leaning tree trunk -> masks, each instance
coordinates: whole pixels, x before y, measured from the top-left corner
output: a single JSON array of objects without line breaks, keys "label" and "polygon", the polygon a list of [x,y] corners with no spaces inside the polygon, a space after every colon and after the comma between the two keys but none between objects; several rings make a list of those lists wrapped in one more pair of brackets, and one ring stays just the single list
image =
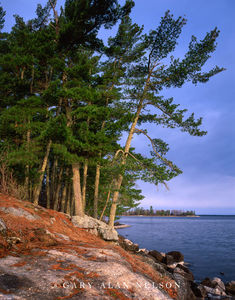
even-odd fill
[{"label": "leaning tree trunk", "polygon": [[[120,189],[122,184],[123,178],[123,176],[121,175],[119,175],[117,180],[115,186],[116,191],[114,192],[113,197],[110,213],[109,221],[109,225],[112,227],[114,227],[114,223],[116,214],[117,205],[119,194]],[[125,164],[124,160],[123,161],[124,163],[122,164]]]},{"label": "leaning tree trunk", "polygon": [[80,216],[84,216],[84,212],[83,207],[81,190],[80,177],[80,167],[79,163],[74,163],[72,164],[73,178],[73,188],[74,192],[75,210],[75,215]]},{"label": "leaning tree trunk", "polygon": [[49,155],[52,141],[50,140],[48,143],[45,156],[44,157],[41,169],[40,170],[39,182],[37,186],[35,187],[34,194],[34,204],[38,204],[39,200],[40,193],[42,185],[42,181],[43,181],[44,174],[48,160]]},{"label": "leaning tree trunk", "polygon": [[[109,225],[112,227],[114,227],[114,223],[116,212],[117,205],[119,194],[123,179],[123,177],[120,173],[116,181],[115,182],[114,188],[115,192],[114,191],[113,198],[110,213],[109,221]],[[139,104],[136,115],[131,127],[125,146],[124,154],[123,157],[121,165],[122,163],[123,167],[126,163],[126,159],[130,149],[131,144],[131,140],[132,140],[139,117],[142,107],[143,101],[142,99]]]},{"label": "leaning tree trunk", "polygon": [[102,221],[107,207],[108,203],[110,199],[111,189],[109,189],[105,204],[105,205],[100,216],[99,220]]},{"label": "leaning tree trunk", "polygon": [[[151,74],[153,70],[152,68],[146,80],[145,86],[143,92],[142,97],[140,98],[136,114],[130,130],[129,133],[128,137],[126,141],[124,153],[121,165],[125,166],[127,157],[128,154],[130,149],[131,143],[135,130],[141,111],[142,110],[146,92],[147,92],[150,80]],[[109,225],[114,228],[114,223],[119,194],[123,179],[123,177],[120,173],[119,175],[114,186],[115,191],[113,195],[113,198],[110,213],[109,221]]]}]

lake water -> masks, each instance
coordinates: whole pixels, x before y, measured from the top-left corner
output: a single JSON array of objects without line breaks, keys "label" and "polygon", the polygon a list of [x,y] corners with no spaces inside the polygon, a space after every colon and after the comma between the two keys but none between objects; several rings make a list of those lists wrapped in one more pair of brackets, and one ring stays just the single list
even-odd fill
[{"label": "lake water", "polygon": [[[117,230],[120,234],[134,242],[139,244],[140,248],[145,248],[149,250],[157,250],[161,252],[167,252],[177,250],[183,253],[185,258],[185,262],[190,263],[189,267],[194,274],[196,280],[201,280],[207,277],[219,277],[224,281],[228,281],[235,280],[235,216],[201,216],[197,218],[181,217],[121,217],[118,222],[131,225],[131,227]],[[221,271],[225,275],[220,275]]]}]

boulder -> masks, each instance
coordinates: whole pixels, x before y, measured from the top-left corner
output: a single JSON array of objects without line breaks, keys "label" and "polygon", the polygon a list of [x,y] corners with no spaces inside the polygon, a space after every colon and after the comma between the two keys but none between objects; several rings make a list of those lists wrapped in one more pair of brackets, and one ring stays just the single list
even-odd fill
[{"label": "boulder", "polygon": [[131,241],[127,239],[120,235],[119,236],[119,244],[123,249],[131,252],[135,252],[139,251],[139,245],[134,243]]},{"label": "boulder", "polygon": [[178,273],[182,275],[183,277],[189,281],[193,281],[194,280],[194,276],[192,272],[186,267],[180,264],[177,264],[176,268],[174,269],[174,273]]},{"label": "boulder", "polygon": [[180,262],[184,261],[184,256],[181,252],[177,251],[172,251],[165,254],[172,256],[174,260],[174,262]]},{"label": "boulder", "polygon": [[3,219],[0,218],[0,233],[4,233],[7,229],[5,222],[4,223]]},{"label": "boulder", "polygon": [[164,258],[164,256],[159,252],[155,250],[151,250],[150,252],[149,250],[149,255],[153,256],[158,262],[163,262]]},{"label": "boulder", "polygon": [[225,286],[221,279],[216,277],[213,279],[205,278],[201,283],[202,287],[203,286],[207,293],[218,296],[226,296],[225,290]]},{"label": "boulder", "polygon": [[232,281],[230,282],[225,285],[226,290],[226,294],[227,293],[231,295],[235,296],[235,281]]},{"label": "boulder", "polygon": [[148,255],[149,253],[149,252],[146,248],[142,248],[138,250],[139,255],[140,254],[143,254]]},{"label": "boulder", "polygon": [[16,216],[17,217],[23,217],[29,220],[30,221],[35,221],[41,219],[37,214],[33,215],[27,211],[23,209],[18,207],[19,208],[11,207],[0,207],[0,210],[4,212],[5,213]]},{"label": "boulder", "polygon": [[210,278],[206,277],[201,283],[202,286],[210,287],[211,288],[215,288],[217,284],[216,282],[212,282],[212,280]]},{"label": "boulder", "polygon": [[209,287],[205,286],[204,287],[207,293],[212,295],[219,296],[227,296],[227,294],[218,286],[214,288]]},{"label": "boulder", "polygon": [[212,283],[215,283],[216,285],[217,288],[218,286],[221,290],[225,291],[225,286],[223,282],[220,278],[215,277],[214,279],[213,277]]},{"label": "boulder", "polygon": [[191,288],[191,282],[189,281],[180,274],[179,273],[175,273],[174,272],[173,277],[179,286],[178,291],[178,293],[177,300],[196,300],[197,298],[193,292]]},{"label": "boulder", "polygon": [[175,262],[174,258],[173,257],[173,256],[166,254],[163,260],[163,263],[167,265],[173,265]]},{"label": "boulder", "polygon": [[160,263],[155,263],[154,265],[154,269],[164,276],[170,276],[170,273],[168,272],[167,271],[164,264]]},{"label": "boulder", "polygon": [[100,227],[99,225],[97,229],[98,231],[98,236],[99,236],[103,239],[107,241],[118,241],[118,235],[117,231],[109,226],[102,222],[104,224],[100,224]]},{"label": "boulder", "polygon": [[77,216],[73,216],[72,218],[72,222],[76,227],[85,229],[90,232],[96,235],[96,236],[100,236],[103,239],[109,241],[118,241],[118,235],[117,231],[103,222],[86,215],[84,215],[84,217]]},{"label": "boulder", "polygon": [[138,252],[138,254],[141,260],[148,264],[154,269],[158,271],[163,276],[167,276],[172,277],[170,273],[167,270],[167,266],[159,262],[156,262],[155,258],[153,256],[146,254],[143,252]]},{"label": "boulder", "polygon": [[98,226],[98,221],[91,217],[86,215],[84,215],[84,217],[77,216],[73,216],[72,218],[72,222],[75,226],[79,228],[90,229],[97,228]]},{"label": "boulder", "polygon": [[191,289],[194,294],[196,297],[196,299],[205,299],[207,295],[207,293],[205,289],[202,285],[199,285],[192,281],[191,284]]}]

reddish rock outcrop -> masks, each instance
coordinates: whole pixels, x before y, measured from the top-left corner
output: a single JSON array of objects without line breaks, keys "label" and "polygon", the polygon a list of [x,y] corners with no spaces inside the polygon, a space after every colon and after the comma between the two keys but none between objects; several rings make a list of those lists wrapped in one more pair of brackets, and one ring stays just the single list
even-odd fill
[{"label": "reddish rock outcrop", "polygon": [[142,260],[136,255],[129,253],[113,242],[107,242],[81,228],[75,228],[68,215],[41,207],[28,202],[22,201],[0,194],[0,298],[7,299],[107,299],[177,299],[178,288],[176,282],[169,277],[164,276]]}]

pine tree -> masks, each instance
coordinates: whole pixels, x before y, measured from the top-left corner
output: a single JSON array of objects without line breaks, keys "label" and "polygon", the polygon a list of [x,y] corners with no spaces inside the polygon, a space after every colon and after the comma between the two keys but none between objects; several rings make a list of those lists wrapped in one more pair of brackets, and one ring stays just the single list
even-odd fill
[{"label": "pine tree", "polygon": [[[75,213],[80,215],[84,214],[86,190],[86,181],[89,162],[91,157],[94,157],[97,148],[91,141],[96,139],[94,132],[91,128],[94,122],[92,115],[97,114],[97,108],[94,98],[99,98],[99,92],[94,89],[93,82],[93,75],[91,69],[95,58],[91,59],[87,57],[86,49],[92,48],[99,49],[102,43],[96,37],[99,29],[102,24],[108,27],[112,26],[122,15],[128,13],[133,5],[132,1],[127,1],[123,7],[119,6],[116,1],[104,1],[101,3],[94,3],[90,1],[66,1],[64,10],[60,16],[55,11],[55,2],[52,4],[55,18],[54,26],[58,35],[58,50],[66,61],[62,77],[62,86],[56,87],[57,91],[57,101],[61,101],[60,113],[65,115],[67,122],[67,137],[63,142],[66,156],[70,156],[70,160],[74,176]],[[81,171],[83,167],[83,184],[81,184]]]},{"label": "pine tree", "polygon": [[[194,35],[189,45],[189,49],[183,60],[171,58],[170,65],[164,65],[163,61],[175,48],[182,29],[186,22],[186,19],[180,17],[175,20],[168,10],[162,19],[158,28],[143,36],[142,48],[140,47],[141,58],[138,63],[128,65],[128,75],[126,79],[127,87],[125,91],[126,95],[135,103],[136,112],[126,141],[122,164],[125,170],[126,160],[129,153],[134,133],[143,133],[150,141],[157,157],[174,170],[174,166],[159,154],[156,149],[159,145],[159,140],[155,140],[150,138],[145,130],[138,129],[137,125],[149,120],[158,125],[164,125],[171,128],[179,127],[183,131],[195,136],[203,136],[206,132],[200,131],[201,119],[195,121],[193,113],[189,118],[184,119],[186,110],[177,109],[178,105],[173,103],[173,98],[169,99],[165,99],[159,95],[160,91],[164,88],[175,87],[180,87],[187,81],[192,81],[195,85],[199,82],[207,82],[213,76],[224,70],[216,66],[216,67],[209,71],[204,73],[200,71],[210,56],[210,53],[214,52],[216,47],[216,39],[220,33],[216,28],[207,34],[203,40],[198,42]],[[113,226],[115,217],[118,198],[123,179],[123,175],[121,172],[115,183],[115,191],[113,197],[110,215],[109,225]],[[145,115],[143,112],[149,105],[159,110],[162,115],[152,114]]]},{"label": "pine tree", "polygon": [[[168,11],[163,18],[159,27],[148,34],[143,34],[143,27],[133,24],[129,16],[134,1],[127,0],[124,6],[120,6],[117,1],[66,0],[65,5],[59,15],[56,9],[56,0],[49,0],[44,7],[38,4],[35,18],[26,22],[20,16],[15,16],[15,24],[10,33],[0,33],[0,99],[0,150],[2,154],[1,160],[6,164],[19,185],[27,192],[25,198],[51,208],[82,216],[87,213],[101,219],[110,213],[110,225],[113,226],[116,213],[120,214],[139,203],[144,198],[135,184],[137,180],[166,185],[167,181],[180,174],[181,170],[165,157],[169,146],[163,141],[149,136],[148,132],[139,126],[147,122],[172,128],[178,127],[192,135],[201,136],[206,133],[200,130],[201,119],[195,121],[193,114],[185,120],[186,109],[179,109],[172,99],[165,99],[159,94],[164,88],[181,87],[186,81],[205,82],[212,76],[223,70],[217,67],[204,74],[201,70],[216,46],[216,39],[219,33],[217,29],[207,34],[203,40],[198,42],[193,36],[188,51],[182,60],[172,58],[167,66],[163,62],[174,49],[185,21],[183,18],[174,19]],[[145,157],[135,151],[131,144],[134,134],[143,134],[151,145],[150,155]],[[100,27],[110,28],[120,20],[117,34],[109,39],[107,46],[97,37]],[[120,138],[125,131],[129,134],[124,148],[120,146]],[[0,31],[3,27],[5,11],[0,7]],[[148,111],[150,105],[154,110]]]}]

